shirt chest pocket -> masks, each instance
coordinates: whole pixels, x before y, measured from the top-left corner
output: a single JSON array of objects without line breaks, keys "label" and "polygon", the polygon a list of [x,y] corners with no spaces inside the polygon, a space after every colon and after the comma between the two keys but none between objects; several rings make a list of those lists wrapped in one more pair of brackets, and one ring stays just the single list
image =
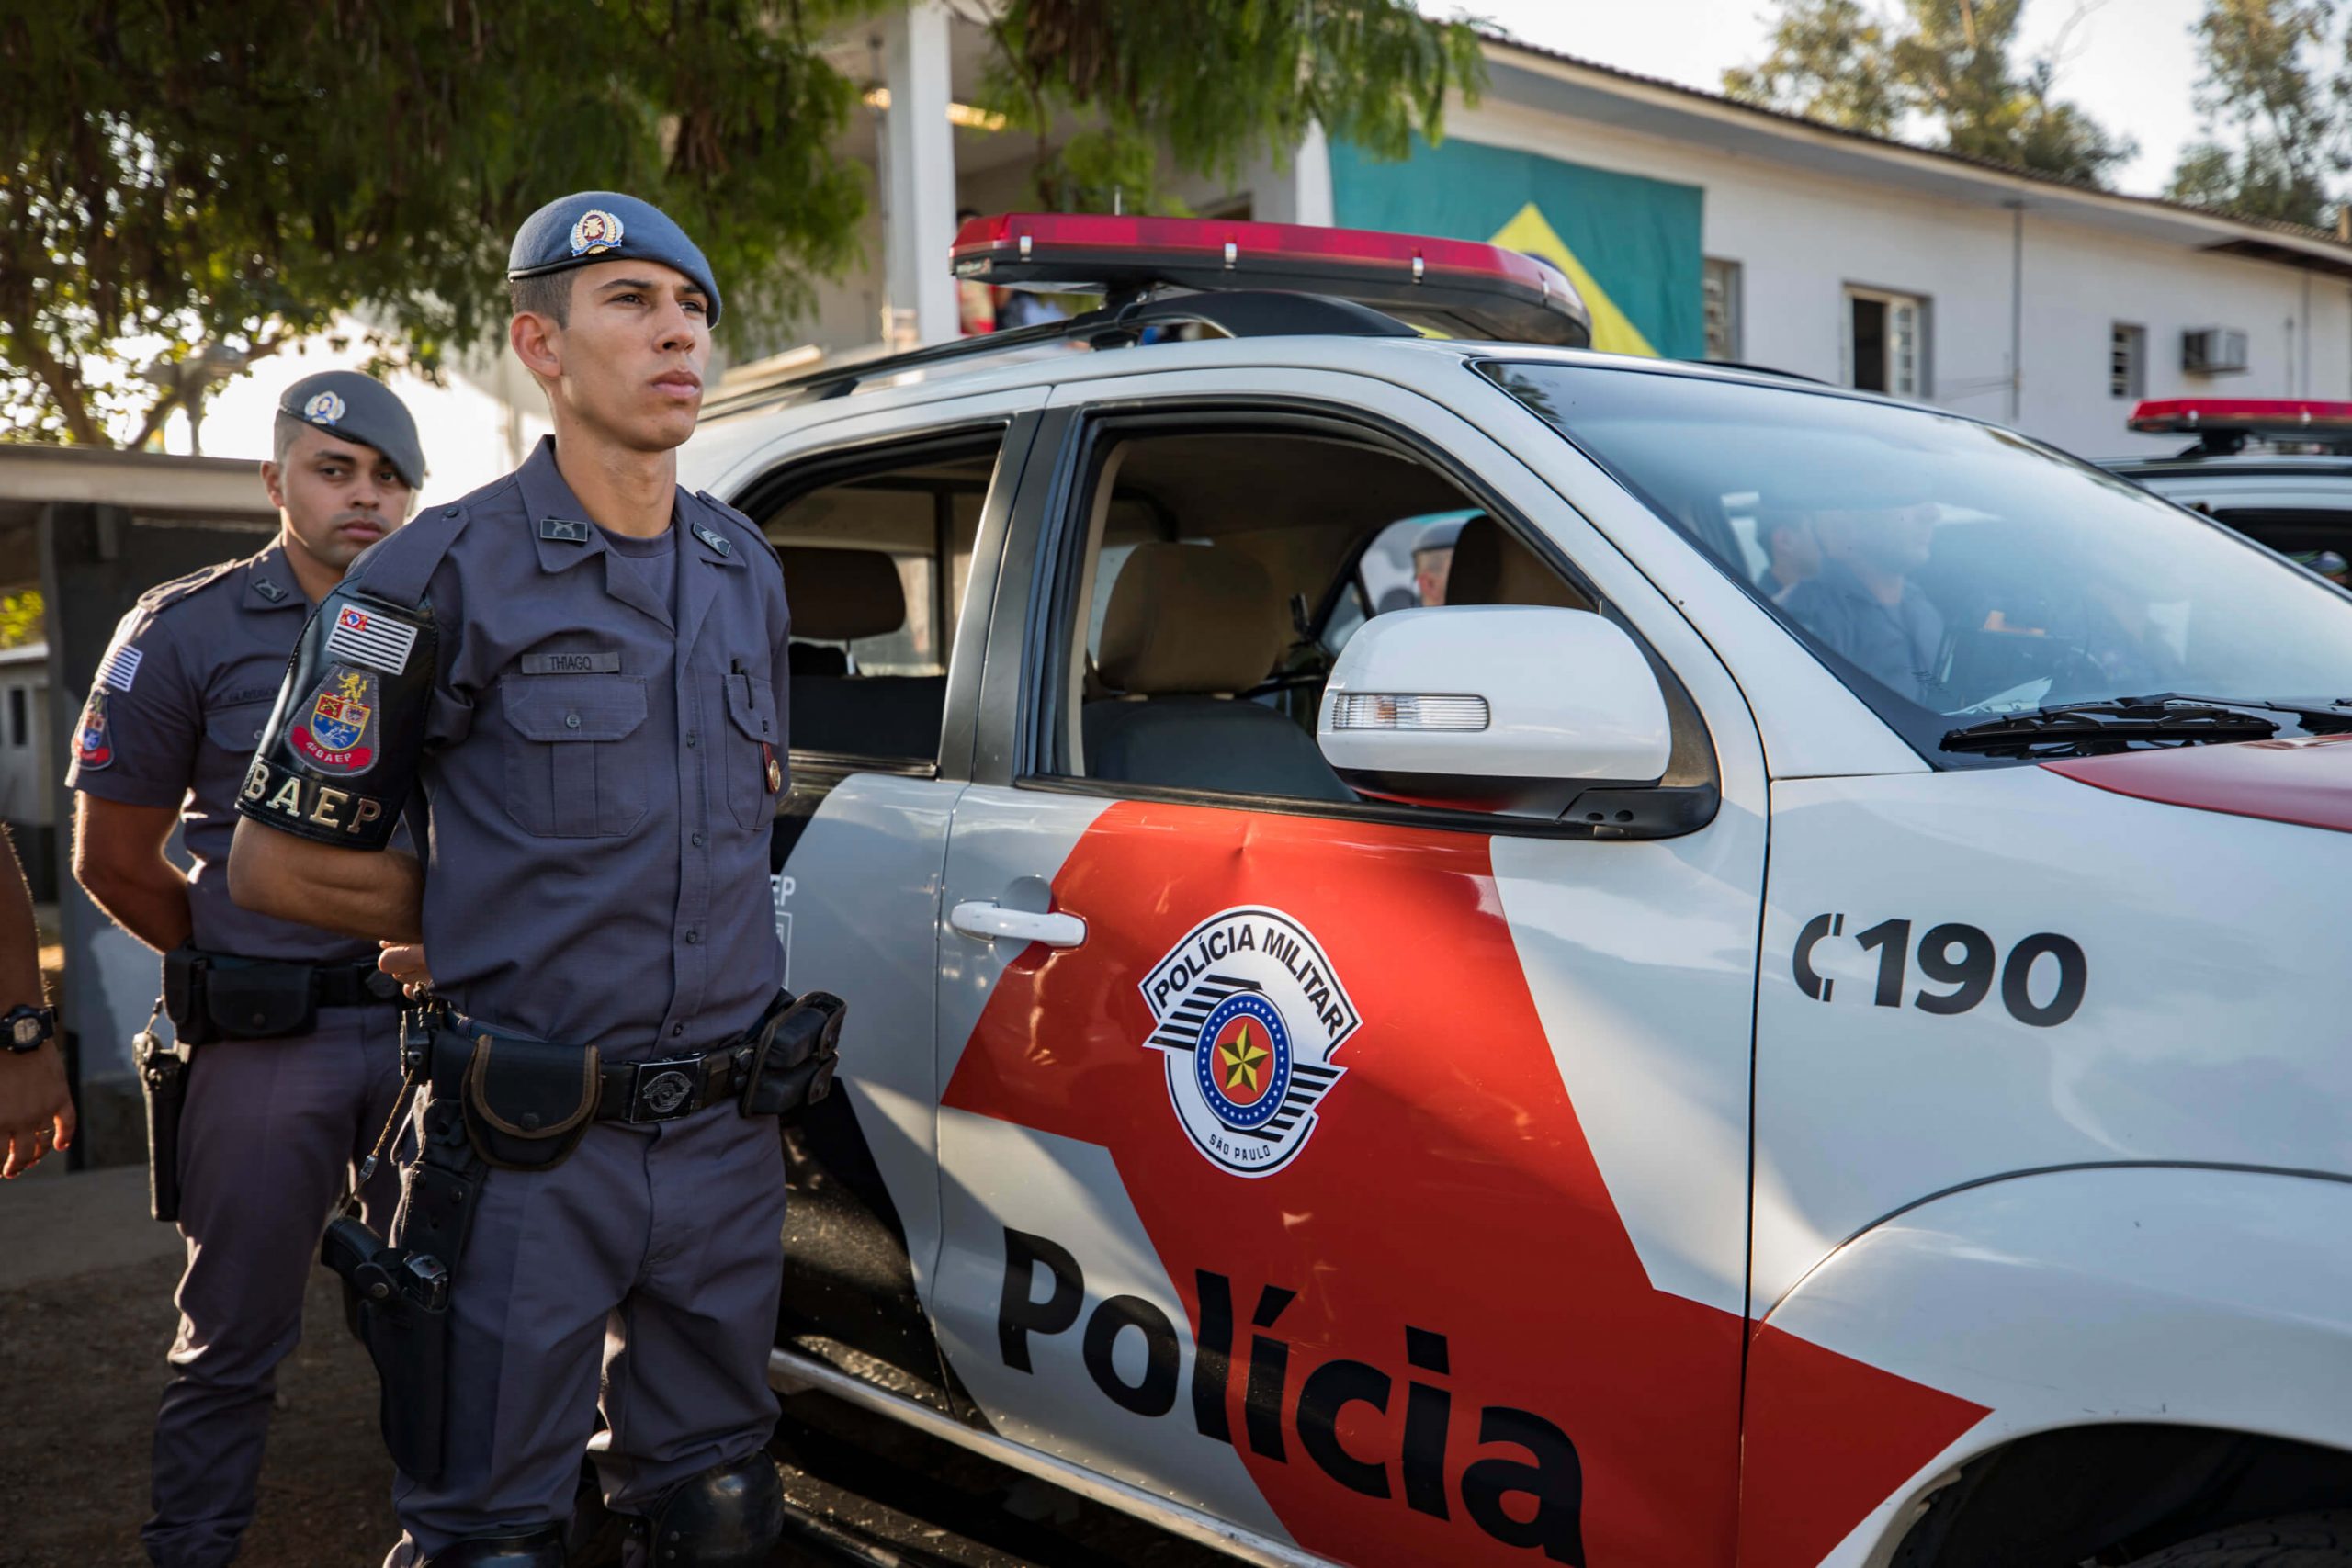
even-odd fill
[{"label": "shirt chest pocket", "polygon": [[506,809],[518,823],[534,835],[562,838],[609,837],[630,832],[646,813],[648,785],[642,758],[628,742],[645,723],[647,701],[642,680],[616,675],[509,677],[498,684],[508,730],[503,735]]},{"label": "shirt chest pocket", "polygon": [[725,676],[723,683],[729,725],[722,758],[726,800],[738,826],[752,830],[766,827],[774,816],[785,753],[772,681],[740,672]]},{"label": "shirt chest pocket", "polygon": [[256,751],[273,708],[273,701],[260,701],[216,710],[206,716],[205,734],[211,746],[232,754],[242,768]]}]

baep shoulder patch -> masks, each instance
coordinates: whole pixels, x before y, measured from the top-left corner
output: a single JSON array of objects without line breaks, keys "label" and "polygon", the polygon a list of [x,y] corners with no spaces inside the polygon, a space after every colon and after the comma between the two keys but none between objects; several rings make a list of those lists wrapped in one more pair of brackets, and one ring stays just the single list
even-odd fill
[{"label": "baep shoulder patch", "polygon": [[318,841],[372,851],[387,846],[415,782],[437,662],[437,629],[429,608],[411,608],[371,597],[346,582],[329,594],[306,626],[237,800],[238,813],[277,829]]}]

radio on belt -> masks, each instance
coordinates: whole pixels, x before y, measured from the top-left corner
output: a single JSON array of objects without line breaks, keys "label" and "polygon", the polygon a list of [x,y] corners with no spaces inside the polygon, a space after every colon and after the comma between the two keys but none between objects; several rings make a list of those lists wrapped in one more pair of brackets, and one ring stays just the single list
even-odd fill
[{"label": "radio on belt", "polygon": [[1092,215],[1014,213],[971,219],[958,232],[950,254],[957,278],[1009,288],[1102,292],[1114,300],[1162,288],[1218,293],[1243,290],[1285,291],[1342,299],[1448,336],[1585,346],[1590,343],[1589,314],[1567,276],[1548,263],[1499,246],[1452,239],[1271,222]]}]

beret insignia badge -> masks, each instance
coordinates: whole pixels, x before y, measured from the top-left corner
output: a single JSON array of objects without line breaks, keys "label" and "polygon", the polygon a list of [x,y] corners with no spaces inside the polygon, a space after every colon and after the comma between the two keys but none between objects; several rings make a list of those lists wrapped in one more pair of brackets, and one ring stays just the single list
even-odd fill
[{"label": "beret insignia badge", "polygon": [[322,390],[305,401],[302,410],[303,418],[314,423],[334,424],[343,417],[345,412],[345,400],[333,390]]},{"label": "beret insignia badge", "polygon": [[600,253],[619,245],[623,239],[624,226],[616,216],[602,209],[592,209],[581,216],[572,226],[570,236],[571,252],[573,256]]}]

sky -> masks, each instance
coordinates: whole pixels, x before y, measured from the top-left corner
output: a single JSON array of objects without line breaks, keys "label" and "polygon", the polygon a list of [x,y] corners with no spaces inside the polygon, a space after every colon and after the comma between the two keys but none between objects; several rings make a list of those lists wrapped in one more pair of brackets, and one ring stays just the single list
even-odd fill
[{"label": "sky", "polygon": [[[2191,29],[2203,0],[2027,0],[2021,31],[2027,59],[2048,50],[2066,31],[2056,95],[2078,103],[2103,125],[2139,142],[2139,155],[2112,173],[2114,187],[2131,194],[2158,195],[2167,184],[2180,148],[2199,132],[2193,96],[2198,67]],[[1719,91],[1724,69],[1759,61],[1767,51],[1766,0],[1418,0],[1424,11],[1439,16],[1468,11],[1527,43],[1710,91]],[[1894,10],[1895,0],[1879,0],[1883,9]]]}]

